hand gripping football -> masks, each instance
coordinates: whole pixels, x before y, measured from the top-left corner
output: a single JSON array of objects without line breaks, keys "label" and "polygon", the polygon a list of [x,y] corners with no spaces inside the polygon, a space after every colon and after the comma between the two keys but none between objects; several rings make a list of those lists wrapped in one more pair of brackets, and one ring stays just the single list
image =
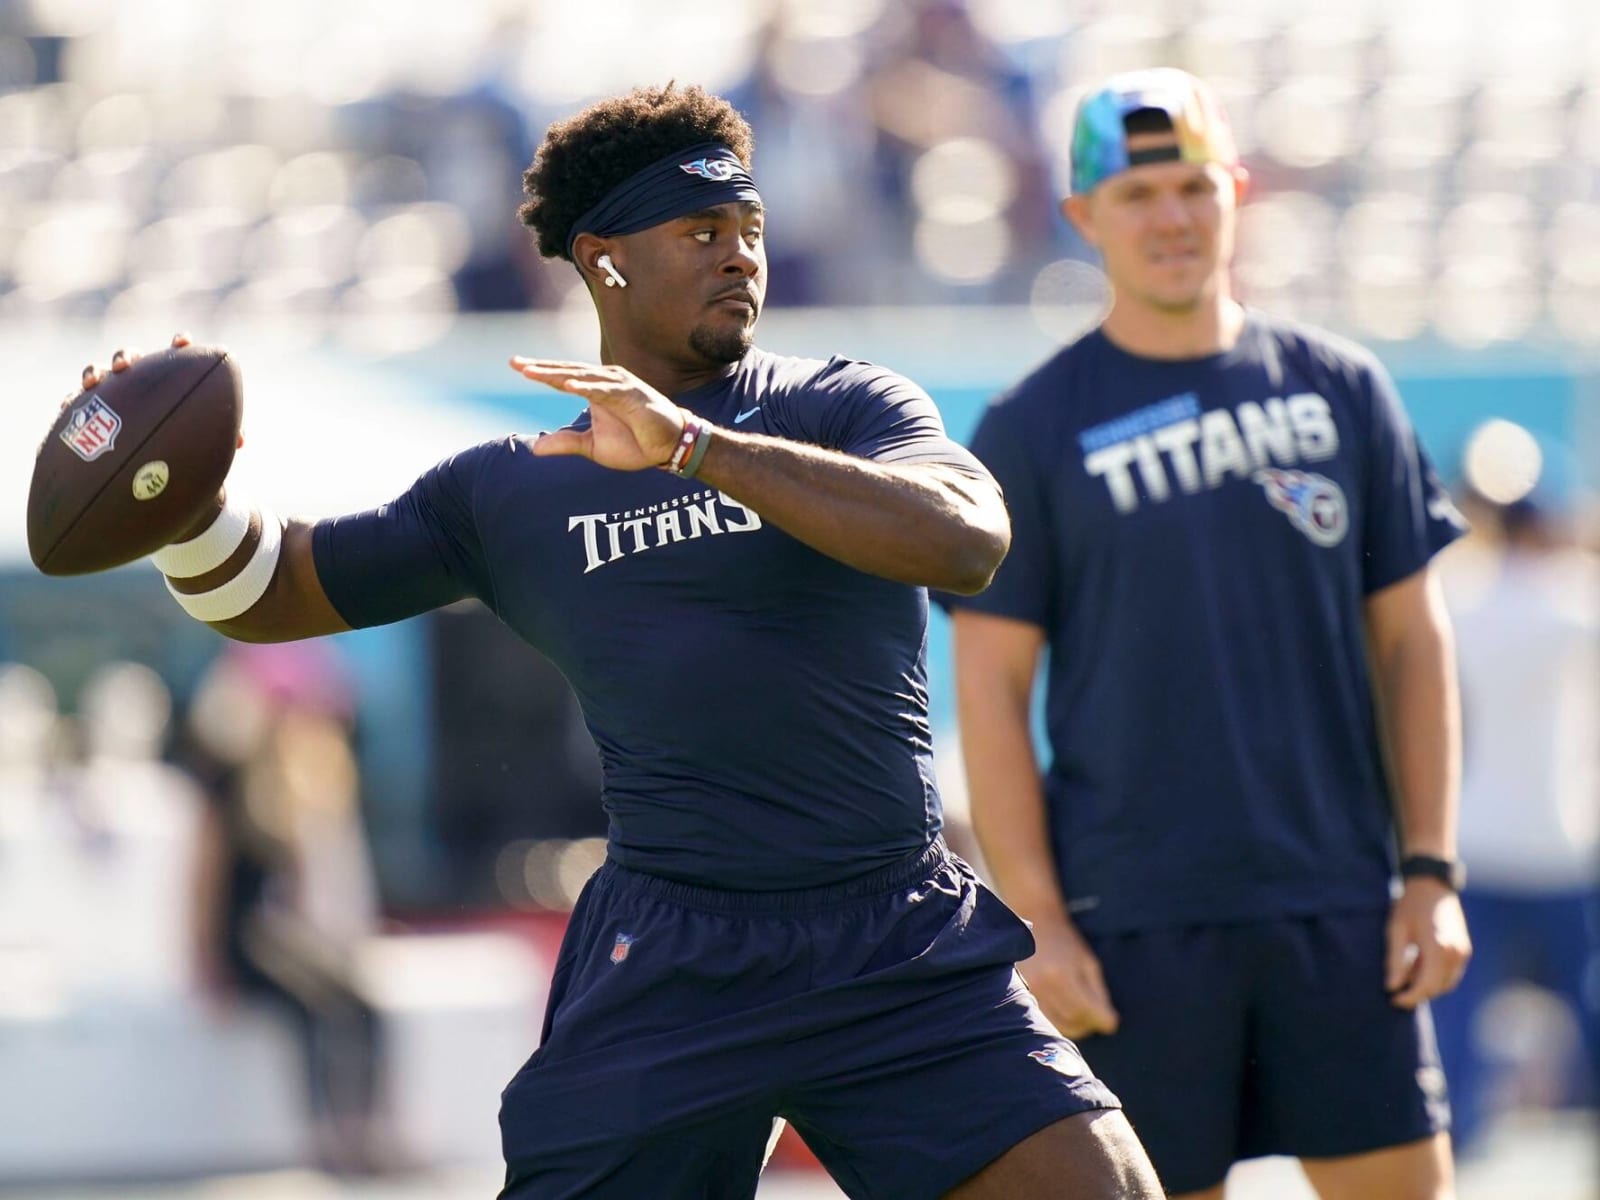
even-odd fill
[{"label": "hand gripping football", "polygon": [[138,559],[174,541],[194,524],[226,479],[237,445],[242,414],[242,380],[236,363],[225,350],[191,345],[161,350],[138,358],[127,370],[106,374],[96,387],[71,399],[54,422],[36,456],[27,509],[27,539],[33,563],[47,575],[73,575],[106,570]]}]

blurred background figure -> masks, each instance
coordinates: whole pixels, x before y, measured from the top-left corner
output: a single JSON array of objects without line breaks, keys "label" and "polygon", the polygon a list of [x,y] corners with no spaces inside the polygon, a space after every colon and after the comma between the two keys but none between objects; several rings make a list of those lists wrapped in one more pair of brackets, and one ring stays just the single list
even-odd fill
[{"label": "blurred background figure", "polygon": [[41,791],[58,720],[57,699],[54,687],[40,671],[20,663],[0,662],[0,829],[9,828],[32,816]]},{"label": "blurred background figure", "polygon": [[49,1006],[57,987],[47,948],[48,916],[35,901],[50,865],[40,861],[41,832],[52,780],[52,755],[59,723],[56,690],[40,671],[17,662],[0,662],[0,1014],[34,1012]]},{"label": "blurred background figure", "polygon": [[205,817],[194,864],[193,929],[199,982],[213,1002],[264,1002],[291,1023],[303,1055],[314,1158],[319,1166],[342,1174],[378,1171],[390,1151],[383,1127],[380,1064],[382,1037],[378,1016],[357,985],[353,956],[360,942],[378,929],[377,893],[357,806],[358,778],[351,743],[352,695],[335,651],[319,643],[227,647],[202,679],[190,711],[183,756],[206,791]]},{"label": "blurred background figure", "polygon": [[66,837],[55,844],[69,855],[60,865],[62,892],[53,907],[59,914],[71,988],[81,1002],[114,1007],[137,995],[140,999],[182,995],[189,978],[181,931],[188,900],[182,877],[172,866],[183,859],[200,824],[200,793],[190,776],[164,759],[173,705],[167,684],[152,667],[131,661],[112,661],[92,671],[79,691],[76,715],[67,724],[80,761],[60,777],[52,799]]},{"label": "blurred background figure", "polygon": [[1600,1076],[1600,621],[1600,557],[1573,544],[1569,501],[1553,485],[1536,486],[1543,458],[1536,441],[1522,428],[1500,419],[1483,426],[1467,445],[1467,479],[1477,489],[1475,548],[1459,571],[1451,593],[1457,629],[1464,716],[1465,763],[1460,839],[1470,878],[1463,899],[1474,938],[1476,955],[1458,992],[1437,1002],[1435,1016],[1455,1114],[1454,1134],[1460,1151],[1471,1154],[1494,1114],[1514,1107],[1593,1103]]}]

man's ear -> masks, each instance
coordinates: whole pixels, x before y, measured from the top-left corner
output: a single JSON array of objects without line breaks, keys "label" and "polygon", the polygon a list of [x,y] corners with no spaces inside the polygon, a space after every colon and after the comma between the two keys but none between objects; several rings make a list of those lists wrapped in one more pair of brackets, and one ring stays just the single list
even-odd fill
[{"label": "man's ear", "polygon": [[614,248],[608,240],[586,232],[578,235],[574,242],[572,251],[573,261],[584,278],[593,287],[603,287],[607,276],[606,272],[598,263],[599,258],[606,255]]},{"label": "man's ear", "polygon": [[1089,245],[1098,249],[1098,240],[1094,228],[1089,197],[1084,194],[1074,194],[1061,201],[1060,210],[1081,236]]},{"label": "man's ear", "polygon": [[1235,200],[1236,206],[1242,206],[1246,201],[1249,195],[1251,180],[1248,170],[1241,166],[1234,166],[1230,170],[1235,186]]}]

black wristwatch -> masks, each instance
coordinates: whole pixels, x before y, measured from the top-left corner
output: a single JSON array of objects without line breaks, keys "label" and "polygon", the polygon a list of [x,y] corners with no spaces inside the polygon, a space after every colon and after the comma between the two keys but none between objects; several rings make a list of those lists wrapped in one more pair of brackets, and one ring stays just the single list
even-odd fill
[{"label": "black wristwatch", "polygon": [[1423,877],[1435,879],[1459,894],[1466,882],[1466,868],[1459,860],[1447,859],[1421,854],[1412,854],[1403,858],[1399,865],[1399,874],[1404,879]]}]

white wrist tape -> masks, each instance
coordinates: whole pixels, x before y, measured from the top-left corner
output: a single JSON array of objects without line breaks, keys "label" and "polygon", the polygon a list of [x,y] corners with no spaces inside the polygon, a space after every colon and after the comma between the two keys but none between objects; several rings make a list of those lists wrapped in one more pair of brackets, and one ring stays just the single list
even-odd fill
[{"label": "white wrist tape", "polygon": [[281,551],[282,527],[276,514],[266,509],[260,509],[261,536],[253,555],[238,575],[215,589],[195,594],[185,594],[178,591],[167,581],[168,590],[189,615],[203,622],[214,622],[230,620],[246,612],[261,598],[272,581]]},{"label": "white wrist tape", "polygon": [[243,542],[248,532],[253,505],[231,484],[228,489],[224,507],[212,524],[200,534],[188,541],[172,544],[155,551],[151,557],[158,569],[169,578],[193,578],[214,570],[228,560]]}]

